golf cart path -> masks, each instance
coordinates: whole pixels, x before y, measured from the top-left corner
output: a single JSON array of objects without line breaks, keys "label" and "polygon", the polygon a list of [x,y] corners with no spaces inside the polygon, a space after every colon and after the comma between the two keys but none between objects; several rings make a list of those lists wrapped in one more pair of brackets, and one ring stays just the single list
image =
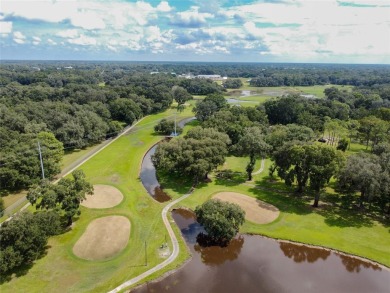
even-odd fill
[{"label": "golf cart path", "polygon": [[260,169],[257,171],[251,174],[253,175],[257,175],[261,173],[262,172],[263,172],[265,164],[265,160],[266,159],[262,158],[261,165]]},{"label": "golf cart path", "polygon": [[162,269],[173,262],[179,254],[179,246],[177,238],[168,219],[167,215],[171,207],[190,196],[193,190],[191,189],[188,193],[177,199],[165,206],[161,213],[164,224],[168,232],[171,239],[172,245],[172,252],[170,256],[165,260],[161,263],[141,274],[123,283],[114,289],[108,292],[110,293],[119,292],[130,286],[135,284],[145,278]]}]

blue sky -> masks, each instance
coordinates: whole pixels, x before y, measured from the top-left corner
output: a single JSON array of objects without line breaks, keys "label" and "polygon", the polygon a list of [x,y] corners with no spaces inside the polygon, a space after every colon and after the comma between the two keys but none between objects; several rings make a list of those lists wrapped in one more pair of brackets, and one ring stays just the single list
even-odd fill
[{"label": "blue sky", "polygon": [[190,1],[170,0],[131,1],[119,0],[112,1],[96,0],[1,0],[0,11],[0,59],[123,60],[177,61],[273,62],[321,62],[344,63],[390,63],[390,2],[386,0],[264,0],[255,1],[235,0],[194,0]]}]

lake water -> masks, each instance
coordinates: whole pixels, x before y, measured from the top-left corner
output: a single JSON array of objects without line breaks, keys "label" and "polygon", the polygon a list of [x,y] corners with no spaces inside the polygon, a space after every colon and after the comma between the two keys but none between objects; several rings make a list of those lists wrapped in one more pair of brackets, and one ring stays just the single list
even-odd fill
[{"label": "lake water", "polygon": [[215,293],[266,292],[311,292],[342,293],[346,292],[383,293],[390,292],[390,271],[379,266],[363,260],[322,249],[277,241],[259,236],[242,235],[232,240],[228,246],[223,248],[216,246],[202,247],[197,244],[196,237],[203,229],[195,220],[194,213],[181,209],[172,212],[173,218],[181,230],[183,236],[193,256],[191,260],[179,270],[159,281],[146,284],[131,292],[211,292]]},{"label": "lake water", "polygon": [[[147,152],[143,159],[141,167],[140,177],[141,181],[145,188],[151,196],[155,199],[160,202],[165,202],[170,200],[172,198],[164,192],[159,183],[156,175],[156,171],[151,159],[152,156],[155,152],[158,144],[156,144]],[[178,126],[182,128],[188,123],[196,119],[195,117],[191,117],[182,120],[178,122]]]}]

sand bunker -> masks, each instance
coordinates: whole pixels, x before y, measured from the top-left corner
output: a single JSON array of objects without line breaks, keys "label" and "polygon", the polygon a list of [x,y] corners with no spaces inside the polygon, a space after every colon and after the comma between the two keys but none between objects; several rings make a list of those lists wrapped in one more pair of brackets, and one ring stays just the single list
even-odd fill
[{"label": "sand bunker", "polygon": [[264,224],[269,223],[275,220],[279,215],[279,210],[274,206],[261,201],[246,195],[241,194],[233,192],[220,192],[212,197],[218,199],[232,203],[238,204],[246,213],[245,218],[249,221],[259,224]]},{"label": "sand bunker", "polygon": [[80,205],[90,208],[109,208],[113,207],[117,205],[122,201],[123,197],[122,193],[116,188],[108,185],[94,185],[94,195],[86,195],[86,199]]},{"label": "sand bunker", "polygon": [[80,258],[88,260],[102,260],[110,258],[117,254],[125,248],[128,242],[130,234],[130,222],[125,216],[109,216],[97,219],[91,222],[84,233],[76,243],[73,248],[73,253]]}]

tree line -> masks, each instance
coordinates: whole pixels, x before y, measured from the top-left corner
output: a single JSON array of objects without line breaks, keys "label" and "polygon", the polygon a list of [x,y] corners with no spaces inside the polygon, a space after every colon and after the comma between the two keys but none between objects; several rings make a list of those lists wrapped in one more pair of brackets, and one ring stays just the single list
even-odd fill
[{"label": "tree line", "polygon": [[[292,95],[271,100],[257,107],[248,107],[230,106],[221,94],[212,94],[197,103],[193,110],[196,117],[200,122],[200,126],[191,129],[186,136],[160,144],[152,158],[157,170],[185,175],[193,179],[196,184],[224,163],[226,155],[245,156],[250,157],[246,167],[247,179],[251,181],[256,159],[270,157],[272,164],[269,171],[271,177],[276,175],[289,186],[296,186],[297,194],[312,190],[314,197],[314,206],[318,207],[322,191],[335,177],[337,189],[341,195],[351,199],[350,204],[356,204],[361,207],[371,207],[379,210],[386,216],[390,211],[389,185],[390,171],[389,154],[390,144],[390,122],[379,113],[386,112],[389,108],[373,108],[369,106],[362,112],[369,116],[355,116],[358,120],[350,118],[356,108],[351,104],[336,101],[328,97],[324,100],[310,99]],[[371,153],[357,153],[346,157],[345,153],[351,141],[363,143],[370,147]],[[355,195],[357,191],[363,193],[358,200]]]}]

